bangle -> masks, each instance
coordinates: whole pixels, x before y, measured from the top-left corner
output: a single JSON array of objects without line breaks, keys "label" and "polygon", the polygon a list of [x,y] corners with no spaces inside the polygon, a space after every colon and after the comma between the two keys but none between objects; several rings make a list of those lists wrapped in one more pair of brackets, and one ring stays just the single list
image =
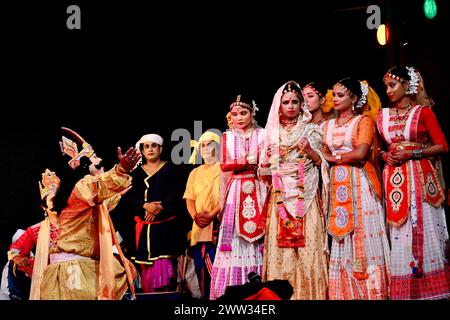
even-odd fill
[{"label": "bangle", "polygon": [[336,163],[341,164],[342,162],[342,156],[343,155],[339,154],[335,156],[336,162]]},{"label": "bangle", "polygon": [[419,149],[413,149],[412,152],[412,159],[421,159],[422,157],[422,155],[423,149],[417,148]]}]

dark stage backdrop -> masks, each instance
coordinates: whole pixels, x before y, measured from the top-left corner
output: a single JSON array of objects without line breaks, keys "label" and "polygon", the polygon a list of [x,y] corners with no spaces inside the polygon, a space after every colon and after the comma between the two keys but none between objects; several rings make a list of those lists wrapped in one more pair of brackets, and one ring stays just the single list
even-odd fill
[{"label": "dark stage backdrop", "polygon": [[[170,2],[156,5],[125,1],[75,1],[33,2],[8,5],[1,27],[3,56],[2,77],[2,114],[0,118],[1,171],[2,179],[0,197],[0,263],[4,265],[8,245],[16,229],[25,228],[44,219],[39,204],[38,182],[44,169],[52,166],[58,153],[61,126],[67,126],[77,131],[91,143],[108,168],[115,164],[115,150],[133,145],[141,135],[152,132],[161,134],[166,142],[166,158],[177,141],[171,141],[171,133],[178,128],[184,128],[194,134],[194,121],[202,121],[203,130],[210,128],[226,129],[225,117],[229,104],[238,93],[247,92],[253,94],[260,109],[256,119],[264,127],[274,93],[287,80],[296,80],[303,84],[320,79],[330,86],[339,79],[349,76],[368,80],[386,104],[382,76],[389,67],[397,63],[413,64],[421,69],[428,92],[436,101],[435,111],[448,139],[449,135],[447,109],[450,104],[449,49],[444,48],[444,41],[449,38],[449,7],[438,0],[438,16],[430,22],[422,15],[422,1],[277,1],[260,2],[192,1]],[[365,10],[369,4],[381,5],[384,19],[392,21],[390,44],[381,48],[376,41],[375,31],[367,29],[366,22],[369,16]],[[81,30],[67,30],[66,25],[66,7],[77,3],[81,9]],[[183,165],[184,179],[191,167]],[[446,180],[450,183],[445,165]]]}]

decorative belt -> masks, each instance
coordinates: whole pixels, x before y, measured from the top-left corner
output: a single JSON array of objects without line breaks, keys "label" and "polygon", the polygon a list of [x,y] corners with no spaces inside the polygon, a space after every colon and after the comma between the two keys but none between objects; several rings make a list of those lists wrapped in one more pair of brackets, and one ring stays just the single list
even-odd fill
[{"label": "decorative belt", "polygon": [[82,256],[75,254],[63,252],[59,253],[56,253],[50,254],[50,264],[52,264],[69,261],[78,260],[95,260],[88,257]]},{"label": "decorative belt", "polygon": [[389,148],[390,150],[395,149],[401,149],[410,150],[420,148],[424,148],[428,147],[427,145],[422,143],[408,142],[404,142],[400,143],[394,143],[389,146]]},{"label": "decorative belt", "polygon": [[149,225],[153,224],[157,224],[167,222],[176,218],[176,216],[175,215],[160,221],[146,221],[142,220],[139,216],[135,216],[135,218],[134,218],[136,223],[141,223]]},{"label": "decorative belt", "polygon": [[250,174],[245,174],[237,175],[233,174],[232,177],[232,178],[237,179],[253,178],[257,177],[256,176],[256,174],[252,173],[248,173]]}]

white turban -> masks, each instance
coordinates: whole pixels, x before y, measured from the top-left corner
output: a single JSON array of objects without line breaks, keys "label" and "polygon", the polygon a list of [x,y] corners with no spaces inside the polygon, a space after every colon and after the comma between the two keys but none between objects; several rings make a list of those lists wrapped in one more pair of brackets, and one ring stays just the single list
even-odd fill
[{"label": "white turban", "polygon": [[143,143],[156,143],[161,146],[163,145],[163,138],[160,136],[156,134],[147,134],[143,136],[142,136],[138,142],[136,144],[136,148],[139,149],[139,145]]}]

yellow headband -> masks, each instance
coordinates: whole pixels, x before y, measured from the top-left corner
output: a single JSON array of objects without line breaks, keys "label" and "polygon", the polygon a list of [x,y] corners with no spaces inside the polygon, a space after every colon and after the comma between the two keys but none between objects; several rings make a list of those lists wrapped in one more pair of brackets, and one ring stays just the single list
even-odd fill
[{"label": "yellow headband", "polygon": [[207,141],[213,141],[219,144],[220,144],[220,136],[215,133],[211,131],[206,131],[200,138],[198,142],[195,140],[191,140],[191,145],[194,149],[189,160],[190,165],[191,164],[195,164],[196,157],[200,146],[202,142]]}]

